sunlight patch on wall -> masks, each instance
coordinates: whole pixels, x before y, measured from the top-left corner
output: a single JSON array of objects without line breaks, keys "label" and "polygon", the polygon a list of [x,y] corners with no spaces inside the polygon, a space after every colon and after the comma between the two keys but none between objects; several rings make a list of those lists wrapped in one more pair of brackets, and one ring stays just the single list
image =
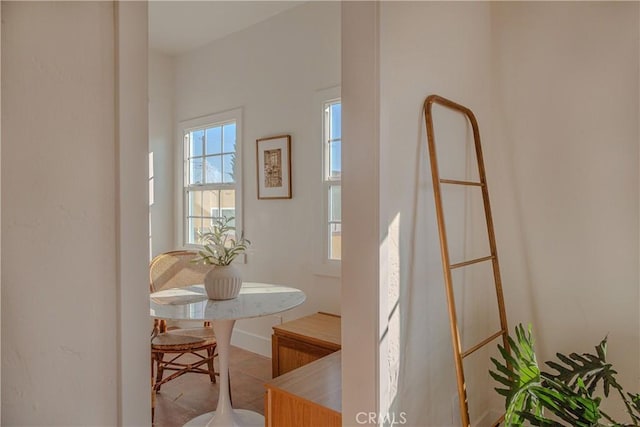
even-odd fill
[{"label": "sunlight patch on wall", "polygon": [[398,392],[398,379],[400,367],[400,251],[399,241],[400,215],[398,212],[387,228],[387,236],[382,245],[381,255],[387,259],[382,260],[382,265],[386,265],[386,272],[382,272],[383,280],[386,279],[386,291],[382,289],[381,302],[381,327],[380,352],[382,360],[380,366],[381,371],[380,382],[380,407],[381,413],[387,414],[391,411]]}]

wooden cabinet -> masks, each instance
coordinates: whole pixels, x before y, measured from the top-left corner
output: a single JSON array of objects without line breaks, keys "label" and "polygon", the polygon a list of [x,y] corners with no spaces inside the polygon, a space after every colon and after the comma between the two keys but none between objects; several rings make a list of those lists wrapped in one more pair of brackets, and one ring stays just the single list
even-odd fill
[{"label": "wooden cabinet", "polygon": [[278,377],[265,384],[266,389],[265,402],[265,427],[342,427],[341,406],[342,397],[341,388],[341,352],[334,353]]},{"label": "wooden cabinet", "polygon": [[272,374],[274,378],[321,358],[341,349],[341,322],[339,316],[325,313],[317,313],[312,315],[290,321],[273,327],[272,344]]}]

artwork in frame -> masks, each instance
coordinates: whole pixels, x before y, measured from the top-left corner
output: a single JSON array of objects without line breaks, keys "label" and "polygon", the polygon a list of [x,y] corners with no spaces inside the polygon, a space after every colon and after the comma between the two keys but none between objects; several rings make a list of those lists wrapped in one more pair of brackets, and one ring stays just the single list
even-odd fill
[{"label": "artwork in frame", "polygon": [[257,163],[257,177],[258,199],[292,199],[291,171],[291,139],[290,135],[279,135],[276,136],[258,139],[256,142]]}]

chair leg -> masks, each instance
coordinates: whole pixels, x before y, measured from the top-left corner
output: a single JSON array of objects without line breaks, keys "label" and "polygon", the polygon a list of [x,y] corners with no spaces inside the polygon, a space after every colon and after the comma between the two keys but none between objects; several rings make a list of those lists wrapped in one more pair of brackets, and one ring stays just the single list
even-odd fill
[{"label": "chair leg", "polygon": [[156,384],[154,387],[156,392],[160,391],[161,384],[159,383],[162,381],[163,377],[163,373],[164,369],[163,364],[164,353],[158,352],[154,353],[154,355],[156,362],[156,366],[157,370],[156,375]]},{"label": "chair leg", "polygon": [[154,425],[155,421],[155,413],[156,397],[156,393],[152,390],[151,394],[153,395],[151,397],[152,401],[151,414],[151,418],[152,426]]},{"label": "chair leg", "polygon": [[214,357],[215,347],[211,348],[210,346],[206,351],[207,352],[208,362],[207,362],[210,379],[212,383],[216,383],[215,373],[214,366]]},{"label": "chair leg", "polygon": [[152,353],[151,362],[151,418],[152,426],[154,425],[155,417],[156,395],[154,388],[154,367],[155,361]]}]

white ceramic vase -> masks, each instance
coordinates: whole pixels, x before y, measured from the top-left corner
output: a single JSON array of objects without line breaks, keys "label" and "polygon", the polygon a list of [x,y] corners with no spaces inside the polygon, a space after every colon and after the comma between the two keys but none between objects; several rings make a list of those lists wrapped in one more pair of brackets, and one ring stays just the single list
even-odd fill
[{"label": "white ceramic vase", "polygon": [[215,300],[229,300],[237,297],[240,291],[242,284],[242,278],[239,270],[234,265],[229,265],[225,266],[215,266],[205,275],[204,282],[206,292],[209,298]]}]

